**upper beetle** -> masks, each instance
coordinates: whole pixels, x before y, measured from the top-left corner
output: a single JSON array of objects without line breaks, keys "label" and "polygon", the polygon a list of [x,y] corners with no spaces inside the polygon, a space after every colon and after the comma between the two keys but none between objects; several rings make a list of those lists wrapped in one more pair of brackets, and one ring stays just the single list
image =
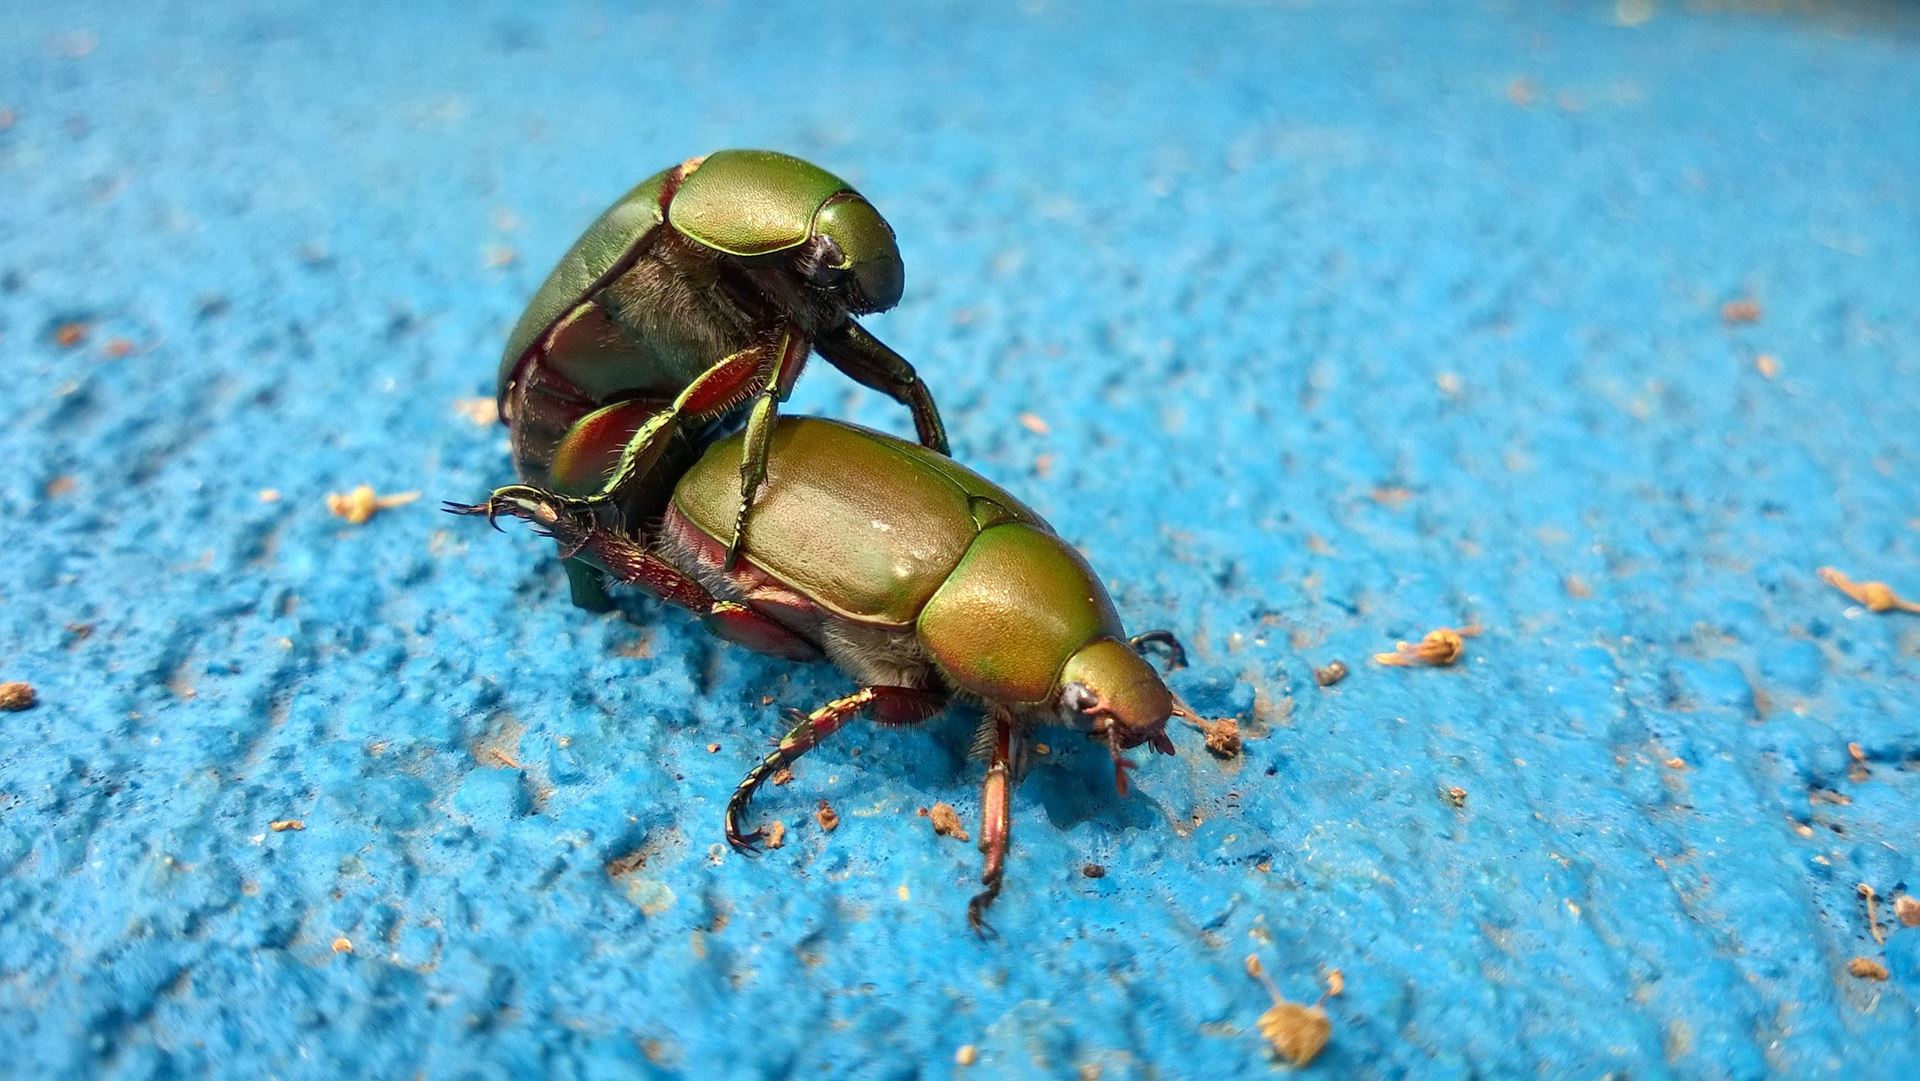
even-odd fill
[{"label": "upper beetle", "polygon": [[[510,424],[517,473],[534,490],[553,490],[553,460],[570,455],[569,440],[606,439],[606,432],[580,427],[599,409],[639,397],[672,403],[625,438],[617,463],[586,489],[560,492],[571,513],[605,510],[617,521],[647,512],[671,485],[652,476],[678,435],[733,415],[749,402],[733,554],[755,492],[763,480],[772,422],[812,350],[857,381],[910,407],[921,444],[945,454],[948,442],[934,401],[911,364],[861,327],[853,316],[886,310],[901,299],[905,273],[892,229],[871,203],[840,178],[801,159],[772,151],[724,150],[665,169],[628,192],[591,225],[549,274],[512,331],[498,369],[500,416]],[[607,604],[602,581],[593,569],[568,561],[575,603],[598,608]],[[501,489],[494,498],[530,495],[525,490]]]}]

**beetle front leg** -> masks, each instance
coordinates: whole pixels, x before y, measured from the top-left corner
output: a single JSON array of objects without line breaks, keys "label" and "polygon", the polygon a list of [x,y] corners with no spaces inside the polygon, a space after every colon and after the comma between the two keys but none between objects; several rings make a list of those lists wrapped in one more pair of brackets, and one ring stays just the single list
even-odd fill
[{"label": "beetle front leg", "polygon": [[944,455],[950,453],[947,435],[933,398],[911,363],[851,319],[838,329],[818,339],[814,344],[819,353],[843,373],[863,385],[886,394],[912,411],[919,443]]},{"label": "beetle front leg", "polygon": [[788,767],[862,711],[872,712],[876,720],[889,724],[913,724],[925,719],[945,708],[946,696],[940,692],[904,687],[879,685],[864,688],[801,716],[773,750],[743,778],[730,798],[725,813],[725,834],[728,844],[745,854],[755,854],[754,842],[762,835],[760,830],[742,834],[740,827],[741,819],[756,790],[777,771]]},{"label": "beetle front leg", "polygon": [[733,570],[743,546],[749,512],[760,486],[765,482],[771,436],[779,405],[786,401],[807,360],[808,347],[804,339],[790,328],[782,334],[764,385],[750,413],[744,437],[739,508],[723,566],[725,570]]},{"label": "beetle front leg", "polygon": [[1007,851],[1010,845],[1011,803],[1010,795],[1014,779],[1014,763],[1021,737],[1009,715],[997,712],[993,718],[992,745],[987,775],[983,786],[979,848],[985,857],[981,880],[986,888],[970,899],[967,912],[970,927],[985,938],[996,934],[984,919],[984,912],[1001,891]]}]

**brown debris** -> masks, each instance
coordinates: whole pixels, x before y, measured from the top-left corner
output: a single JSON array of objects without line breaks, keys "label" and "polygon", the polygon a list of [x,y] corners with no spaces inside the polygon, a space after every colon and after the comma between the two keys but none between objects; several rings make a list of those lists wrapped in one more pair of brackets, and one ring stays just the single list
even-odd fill
[{"label": "brown debris", "polygon": [[1757,372],[1765,378],[1770,380],[1776,378],[1780,372],[1781,368],[1779,360],[1774,355],[1762,353],[1755,356],[1754,361],[1754,366]]},{"label": "brown debris", "polygon": [[769,849],[777,849],[783,846],[787,827],[783,821],[777,819],[770,822],[764,830],[764,842]]},{"label": "brown debris", "polygon": [[304,821],[300,819],[287,819],[285,820],[276,820],[269,823],[269,827],[273,832],[303,831],[305,827]]},{"label": "brown debris", "polygon": [[1346,678],[1349,673],[1349,668],[1344,662],[1336,659],[1324,666],[1319,667],[1314,670],[1314,677],[1318,685],[1322,687],[1329,687],[1337,684]]},{"label": "brown debris", "polygon": [[1516,77],[1508,83],[1505,93],[1509,101],[1516,106],[1528,107],[1534,102],[1537,91],[1536,86],[1532,80],[1524,77]]},{"label": "brown debris", "polygon": [[1674,756],[1665,760],[1665,765],[1669,768],[1675,770],[1683,770],[1687,768],[1687,763],[1684,758]]},{"label": "brown debris", "polygon": [[123,359],[133,354],[135,347],[131,341],[123,337],[115,337],[104,343],[102,347],[102,355],[105,359],[114,360]]},{"label": "brown debris", "polygon": [[1102,865],[1094,863],[1088,863],[1080,870],[1084,877],[1091,879],[1098,879],[1103,878],[1106,874],[1106,868]]},{"label": "brown debris", "polygon": [[351,941],[345,937],[336,937],[331,944],[332,951],[337,954],[349,954],[354,951],[354,947]]},{"label": "brown debris", "polygon": [[957,1049],[954,1058],[955,1064],[962,1067],[972,1066],[978,1059],[978,1051],[976,1045],[966,1044]]},{"label": "brown debris", "polygon": [[1462,787],[1456,786],[1451,786],[1443,789],[1443,794],[1449,803],[1456,809],[1464,809],[1468,799],[1468,791]]},{"label": "brown debris", "polygon": [[783,786],[791,782],[794,778],[794,774],[790,768],[783,767],[774,773],[770,779],[773,784],[777,786]]},{"label": "brown debris", "polygon": [[1885,945],[1885,935],[1880,926],[1878,920],[1876,891],[1868,883],[1862,882],[1856,885],[1856,891],[1864,900],[1870,932],[1877,944]]},{"label": "brown debris", "polygon": [[1232,718],[1213,720],[1191,715],[1187,722],[1198,730],[1204,733],[1206,749],[1217,758],[1229,760],[1239,756],[1243,746],[1238,721]]},{"label": "brown debris", "polygon": [[260,502],[269,504],[276,503],[281,499],[281,494],[277,489],[271,488],[265,488],[258,491],[258,498]]},{"label": "brown debris", "polygon": [[965,830],[957,813],[950,804],[939,802],[931,807],[929,814],[933,830],[937,835],[946,836],[962,841],[970,840],[969,834]]},{"label": "brown debris", "polygon": [[1848,774],[1848,779],[1855,782],[1860,782],[1869,779],[1870,774],[1865,753],[1858,743],[1852,742],[1846,744],[1850,759]]},{"label": "brown debris", "polygon": [[1050,428],[1046,421],[1034,413],[1024,412],[1019,415],[1019,423],[1032,433],[1039,435],[1046,435],[1050,433]]},{"label": "brown debris", "polygon": [[1727,301],[1721,308],[1721,318],[1727,325],[1757,323],[1762,315],[1762,309],[1759,303],[1750,299]]},{"label": "brown debris", "polygon": [[327,497],[327,505],[330,512],[356,526],[364,524],[381,511],[407,505],[417,500],[421,496],[417,490],[380,497],[370,485],[360,485],[347,494],[329,493]]},{"label": "brown debris", "polygon": [[839,815],[826,800],[821,799],[814,816],[821,829],[830,832],[836,829],[840,821]]},{"label": "brown debris", "polygon": [[1855,957],[1848,962],[1848,973],[1858,978],[1879,981],[1886,981],[1889,977],[1889,972],[1885,965],[1875,960],[1864,957]]},{"label": "brown debris", "polygon": [[1330,968],[1326,975],[1327,990],[1326,997],[1338,997],[1344,992],[1345,984],[1343,971],[1338,968]]},{"label": "brown debris", "polygon": [[1331,1035],[1331,1021],[1320,1003],[1309,1006],[1287,1001],[1267,976],[1256,955],[1248,955],[1245,964],[1247,972],[1265,987],[1275,1004],[1258,1019],[1258,1028],[1275,1055],[1297,1067],[1309,1064],[1326,1045]]},{"label": "brown debris", "polygon": [[721,744],[717,742],[713,742],[708,744],[706,749],[710,754],[719,752],[721,748]]},{"label": "brown debris", "polygon": [[1568,575],[1563,580],[1563,588],[1568,595],[1575,599],[1589,599],[1593,594],[1592,586],[1583,578],[1576,575]]},{"label": "brown debris", "polygon": [[37,692],[31,684],[23,681],[9,681],[0,684],[0,711],[17,712],[31,708],[37,703]]},{"label": "brown debris", "polygon": [[56,328],[54,335],[54,343],[61,348],[69,349],[74,348],[85,342],[90,332],[89,326],[85,323],[75,321],[62,324]]},{"label": "brown debris", "polygon": [[1818,569],[1818,574],[1823,581],[1842,592],[1874,613],[1882,613],[1895,610],[1920,614],[1920,605],[1906,600],[1894,593],[1889,586],[1882,582],[1856,582],[1834,567],[1826,566]]},{"label": "brown debris", "polygon": [[1430,632],[1417,644],[1404,641],[1397,642],[1393,653],[1379,653],[1374,655],[1375,662],[1385,666],[1451,666],[1466,652],[1464,639],[1477,636],[1483,629],[1477,624],[1459,628],[1443,627]]},{"label": "brown debris", "polygon": [[1895,916],[1904,927],[1920,927],[1920,899],[1908,894],[1903,894],[1895,899],[1894,904]]}]

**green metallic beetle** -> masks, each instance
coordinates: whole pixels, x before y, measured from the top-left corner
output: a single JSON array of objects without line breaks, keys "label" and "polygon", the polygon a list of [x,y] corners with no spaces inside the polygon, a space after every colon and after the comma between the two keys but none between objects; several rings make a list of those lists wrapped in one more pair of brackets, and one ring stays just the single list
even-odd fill
[{"label": "green metallic beetle", "polygon": [[[556,493],[567,513],[614,525],[633,520],[665,495],[660,460],[682,429],[697,434],[752,402],[740,451],[737,506],[728,533],[729,559],[735,558],[749,507],[763,478],[771,423],[813,350],[854,379],[910,407],[921,443],[945,454],[948,442],[933,399],[909,363],[861,327],[852,316],[890,309],[901,297],[905,275],[893,232],[875,208],[841,179],[800,159],[769,151],[723,150],[662,171],[628,192],[587,229],[538,290],[510,335],[498,372],[500,417],[510,425],[516,469],[524,483],[495,492],[495,499],[539,500]],[[609,473],[562,486],[554,477],[553,461],[583,453],[570,445],[598,409],[635,398],[671,402],[630,435]],[[608,606],[601,576],[578,561],[567,561],[574,603],[597,610]]]},{"label": "green metallic beetle", "polygon": [[[1037,724],[1058,724],[1082,731],[1110,748],[1117,787],[1126,792],[1127,749],[1145,744],[1164,754],[1175,753],[1165,727],[1170,716],[1194,717],[1138,651],[1148,640],[1167,644],[1180,662],[1179,645],[1164,631],[1127,638],[1106,589],[1083,558],[1028,507],[977,474],[927,449],[853,426],[814,417],[781,420],[769,441],[766,482],[730,567],[741,433],[714,443],[682,474],[656,526],[640,537],[584,521],[554,499],[513,494],[495,508],[530,521],[555,537],[565,553],[700,615],[714,633],[768,654],[799,660],[832,660],[861,687],[803,716],[736,788],[725,813],[726,839],[749,852],[760,832],[742,833],[740,820],[756,788],[862,712],[884,724],[912,724],[931,717],[957,697],[986,707],[975,749],[988,758],[979,843],[985,856],[984,889],[968,904],[969,923],[983,930],[982,914],[1001,889],[1010,825],[1010,789],[1022,770],[1030,734]],[[639,429],[659,406],[632,401],[619,408],[611,429]],[[600,475],[617,451],[609,440],[599,453],[564,464],[581,476]],[[488,513],[488,507],[448,507],[460,513]]]}]

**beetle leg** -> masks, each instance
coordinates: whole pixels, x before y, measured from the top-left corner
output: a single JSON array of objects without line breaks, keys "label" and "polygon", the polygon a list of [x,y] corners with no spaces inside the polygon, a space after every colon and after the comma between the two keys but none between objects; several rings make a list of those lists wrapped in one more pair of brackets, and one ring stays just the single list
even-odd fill
[{"label": "beetle leg", "polygon": [[826,359],[846,375],[865,386],[879,391],[911,409],[919,443],[944,455],[949,453],[948,439],[932,395],[909,362],[854,321],[849,320],[839,328],[815,341],[814,348]]},{"label": "beetle leg", "polygon": [[940,692],[904,687],[883,685],[867,687],[835,700],[798,719],[773,750],[745,776],[729,799],[725,813],[725,838],[731,846],[745,854],[752,854],[762,831],[742,834],[740,827],[742,817],[756,790],[773,774],[789,766],[862,711],[870,711],[876,719],[889,724],[912,724],[931,716],[944,707],[946,699]]},{"label": "beetle leg", "polygon": [[1007,850],[1010,844],[1011,807],[1010,802],[1014,763],[1020,737],[1010,716],[997,712],[993,718],[991,758],[983,787],[979,847],[985,858],[981,879],[985,888],[970,899],[967,912],[970,927],[984,938],[997,934],[984,919],[984,912],[1001,891]]},{"label": "beetle leg", "polygon": [[739,509],[722,568],[729,571],[734,568],[743,545],[749,509],[767,475],[767,461],[772,431],[779,404],[787,399],[807,359],[808,349],[805,339],[790,328],[782,334],[765,381],[750,413],[744,437]]},{"label": "beetle leg", "polygon": [[1145,646],[1152,644],[1162,645],[1167,650],[1169,671],[1176,671],[1188,667],[1186,652],[1183,645],[1170,630],[1154,629],[1131,637],[1127,642],[1135,651],[1145,654]]}]

